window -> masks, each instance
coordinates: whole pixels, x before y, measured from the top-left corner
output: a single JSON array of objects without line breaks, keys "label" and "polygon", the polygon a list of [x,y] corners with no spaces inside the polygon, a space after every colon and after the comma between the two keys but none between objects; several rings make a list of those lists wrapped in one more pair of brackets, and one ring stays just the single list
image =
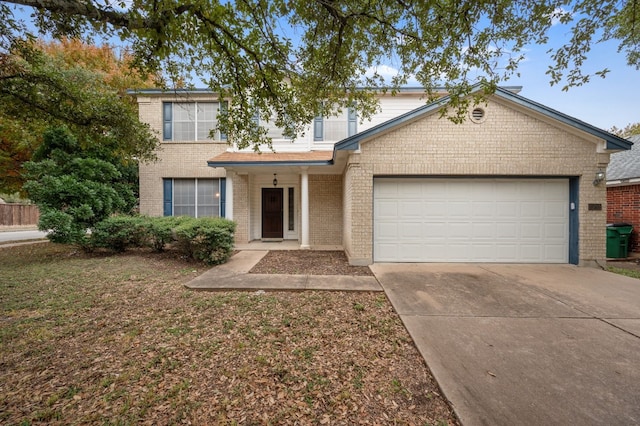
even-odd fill
[{"label": "window", "polygon": [[288,191],[288,231],[294,231],[295,229],[294,224],[295,226],[295,207],[294,188],[289,186]]},{"label": "window", "polygon": [[[163,139],[167,141],[200,141],[211,140],[209,136],[210,131],[216,127],[217,123],[216,118],[219,108],[225,108],[226,103],[221,104],[216,102],[165,102],[163,105]],[[226,140],[226,135],[222,134],[218,134],[214,139],[221,140]]]},{"label": "window", "polygon": [[260,112],[257,110],[253,117],[253,120],[256,126],[262,126],[266,131],[266,136],[272,139],[291,139],[284,136],[281,128],[277,127],[274,121],[270,120],[265,120],[260,117]]},{"label": "window", "polygon": [[164,179],[164,216],[171,216],[213,217],[224,216],[224,189],[225,179]]},{"label": "window", "polygon": [[337,141],[353,135],[357,133],[357,114],[355,108],[350,107],[337,116],[324,117],[320,115],[315,117],[313,126],[314,134],[314,141]]}]

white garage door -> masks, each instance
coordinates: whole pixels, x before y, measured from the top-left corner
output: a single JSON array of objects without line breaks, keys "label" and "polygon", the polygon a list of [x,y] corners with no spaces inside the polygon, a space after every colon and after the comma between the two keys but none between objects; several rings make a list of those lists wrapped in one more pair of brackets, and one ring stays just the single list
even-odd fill
[{"label": "white garage door", "polygon": [[568,263],[569,225],[569,179],[480,179],[374,178],[374,260],[378,262],[481,262]]}]

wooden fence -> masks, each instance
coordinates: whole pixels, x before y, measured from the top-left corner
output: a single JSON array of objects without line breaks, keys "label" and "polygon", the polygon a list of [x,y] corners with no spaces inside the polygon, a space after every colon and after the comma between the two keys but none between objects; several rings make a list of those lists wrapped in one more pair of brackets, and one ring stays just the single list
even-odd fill
[{"label": "wooden fence", "polygon": [[0,204],[0,226],[22,226],[37,225],[39,218],[39,211],[36,205],[16,204]]}]

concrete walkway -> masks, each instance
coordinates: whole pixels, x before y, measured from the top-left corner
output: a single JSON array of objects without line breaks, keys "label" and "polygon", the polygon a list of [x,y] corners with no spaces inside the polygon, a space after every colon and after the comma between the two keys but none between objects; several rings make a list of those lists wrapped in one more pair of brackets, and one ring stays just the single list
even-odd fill
[{"label": "concrete walkway", "polygon": [[331,275],[324,276],[304,275],[256,274],[247,273],[269,252],[265,250],[246,250],[238,253],[231,257],[227,263],[211,269],[184,285],[190,289],[207,291],[236,290],[319,290],[350,291],[382,291],[381,287],[374,276],[353,276]]},{"label": "concrete walkway", "polygon": [[371,267],[441,387],[465,426],[487,425],[640,425],[640,281],[600,270],[563,265],[412,264],[376,264]]}]

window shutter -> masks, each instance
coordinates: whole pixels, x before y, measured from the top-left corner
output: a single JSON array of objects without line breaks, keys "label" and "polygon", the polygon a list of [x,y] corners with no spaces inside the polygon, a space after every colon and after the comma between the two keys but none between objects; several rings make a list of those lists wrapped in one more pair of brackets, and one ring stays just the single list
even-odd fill
[{"label": "window shutter", "polygon": [[357,113],[356,109],[352,106],[348,108],[348,131],[347,136],[351,136],[357,133]]},{"label": "window shutter", "polygon": [[164,216],[172,216],[172,205],[173,207],[172,198],[172,179],[166,178],[163,181],[163,212]]},{"label": "window shutter", "polygon": [[[227,113],[228,109],[228,101],[222,101],[220,104],[220,111],[225,114]],[[220,132],[220,140],[225,141],[227,140],[227,134],[222,132]]]},{"label": "window shutter", "polygon": [[226,217],[226,178],[221,178],[219,181],[219,191],[220,197],[219,201],[220,205],[220,217]]},{"label": "window shutter", "polygon": [[172,103],[168,102],[163,102],[163,140],[172,140]]},{"label": "window shutter", "polygon": [[320,115],[314,118],[314,141],[321,141],[324,139],[323,136],[323,117],[324,116]]}]

